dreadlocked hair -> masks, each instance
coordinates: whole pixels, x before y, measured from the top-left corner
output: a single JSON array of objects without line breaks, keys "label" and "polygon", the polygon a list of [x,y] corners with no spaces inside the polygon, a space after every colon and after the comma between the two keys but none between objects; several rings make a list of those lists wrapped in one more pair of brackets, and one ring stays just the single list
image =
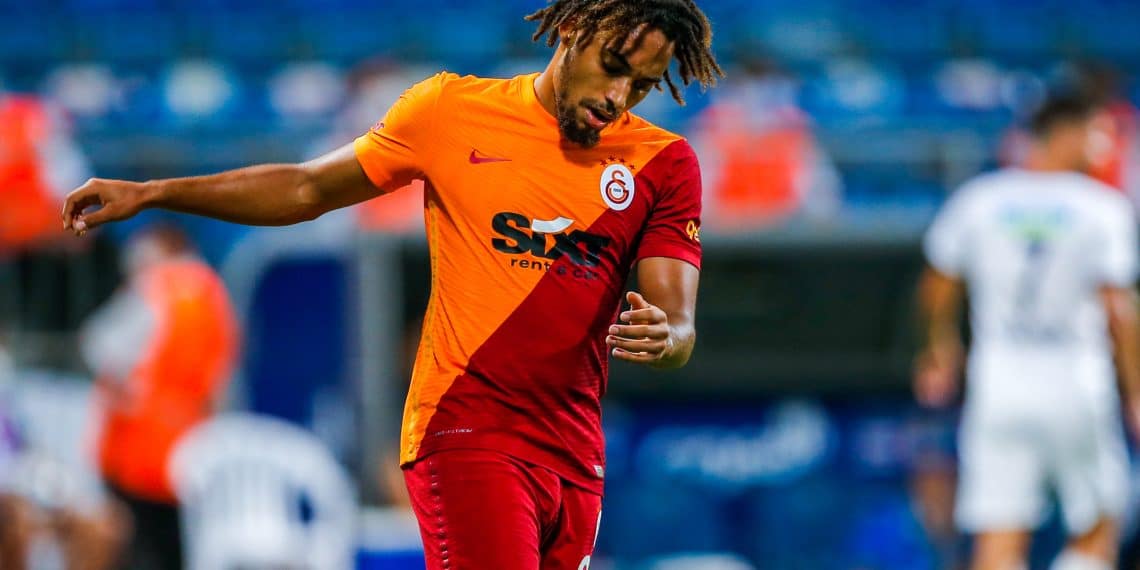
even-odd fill
[{"label": "dreadlocked hair", "polygon": [[[642,24],[661,30],[675,45],[674,57],[677,61],[680,79],[686,87],[696,80],[703,91],[713,86],[724,73],[711,50],[712,34],[710,22],[693,0],[552,0],[548,6],[526,16],[525,20],[539,22],[538,28],[531,39],[538,41],[546,35],[546,46],[553,47],[558,39],[558,28],[566,22],[573,22],[581,44],[585,45],[599,32],[614,32],[617,45],[623,45],[636,28]],[[681,105],[685,104],[681,90],[667,70],[664,78],[674,99]]]}]

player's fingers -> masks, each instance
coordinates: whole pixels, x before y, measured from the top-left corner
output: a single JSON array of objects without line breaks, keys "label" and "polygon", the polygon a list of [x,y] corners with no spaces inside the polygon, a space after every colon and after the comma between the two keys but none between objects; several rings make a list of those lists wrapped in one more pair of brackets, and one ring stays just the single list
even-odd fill
[{"label": "player's fingers", "polygon": [[630,352],[618,347],[616,347],[611,350],[611,354],[617,359],[640,364],[654,362],[660,359],[659,355],[646,353]]},{"label": "player's fingers", "polygon": [[74,229],[74,224],[75,220],[87,207],[102,205],[102,199],[97,190],[92,188],[87,184],[72,193],[66,198],[63,209],[62,214],[65,229]]},{"label": "player's fingers", "polygon": [[661,340],[645,339],[632,339],[610,336],[606,338],[608,346],[612,348],[620,348],[630,352],[658,355],[665,351],[667,343]]},{"label": "player's fingers", "polygon": [[627,302],[633,310],[649,308],[651,306],[640,293],[633,291],[629,291],[626,295]]},{"label": "player's fingers", "polygon": [[668,337],[669,333],[667,326],[659,325],[611,325],[609,329],[609,334],[615,336],[634,339],[645,338],[657,339],[662,340]]},{"label": "player's fingers", "polygon": [[627,311],[622,312],[619,317],[621,321],[632,324],[658,324],[667,322],[667,315],[659,307],[651,306],[647,308]]},{"label": "player's fingers", "polygon": [[[80,214],[76,222],[77,230],[89,230],[106,223],[117,220],[123,217],[118,206],[114,204],[108,204],[93,212]],[[78,225],[83,225],[83,228],[79,228]]]}]

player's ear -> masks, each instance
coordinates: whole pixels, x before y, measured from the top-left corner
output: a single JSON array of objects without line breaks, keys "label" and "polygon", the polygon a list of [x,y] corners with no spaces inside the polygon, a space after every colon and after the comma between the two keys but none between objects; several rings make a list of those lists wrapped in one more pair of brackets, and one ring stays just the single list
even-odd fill
[{"label": "player's ear", "polygon": [[558,26],[558,30],[559,38],[562,44],[569,48],[574,47],[575,42],[577,35],[576,22],[572,20],[566,20]]}]

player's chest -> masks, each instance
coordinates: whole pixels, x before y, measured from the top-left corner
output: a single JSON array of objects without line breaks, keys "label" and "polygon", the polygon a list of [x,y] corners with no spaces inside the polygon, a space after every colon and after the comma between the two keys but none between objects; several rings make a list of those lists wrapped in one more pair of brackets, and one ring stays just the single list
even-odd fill
[{"label": "player's chest", "polygon": [[542,145],[497,145],[491,142],[458,145],[458,151],[443,159],[446,163],[432,175],[435,198],[451,218],[469,227],[480,228],[521,247],[537,250],[543,248],[595,247],[599,244],[629,244],[645,224],[655,190],[651,182],[638,177],[639,165],[635,152],[622,152],[622,148],[603,148],[566,154]]}]

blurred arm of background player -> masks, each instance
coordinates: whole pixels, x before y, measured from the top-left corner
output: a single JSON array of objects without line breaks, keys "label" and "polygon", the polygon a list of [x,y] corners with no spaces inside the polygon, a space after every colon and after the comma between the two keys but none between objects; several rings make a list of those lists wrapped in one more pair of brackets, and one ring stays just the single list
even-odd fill
[{"label": "blurred arm of background player", "polygon": [[[68,196],[63,209],[63,228],[80,234],[105,223],[129,218],[144,209],[156,207],[250,225],[288,225],[313,219],[326,212],[360,202],[376,196],[378,192],[368,179],[356,157],[351,143],[323,156],[305,163],[258,165],[206,176],[137,182],[99,179],[92,179]],[[101,206],[97,211],[83,213],[93,206]]]},{"label": "blurred arm of background player", "polygon": [[1116,365],[1125,404],[1128,424],[1134,435],[1140,440],[1140,315],[1135,291],[1130,288],[1106,287],[1101,290],[1101,296],[1107,318],[1115,356]]},{"label": "blurred arm of background player", "polygon": [[965,352],[960,327],[960,313],[965,292],[962,281],[948,276],[928,266],[920,280],[918,292],[919,314],[922,320],[920,332],[923,344],[915,364],[914,388],[918,401],[924,406],[939,407],[950,404],[957,395]]}]

